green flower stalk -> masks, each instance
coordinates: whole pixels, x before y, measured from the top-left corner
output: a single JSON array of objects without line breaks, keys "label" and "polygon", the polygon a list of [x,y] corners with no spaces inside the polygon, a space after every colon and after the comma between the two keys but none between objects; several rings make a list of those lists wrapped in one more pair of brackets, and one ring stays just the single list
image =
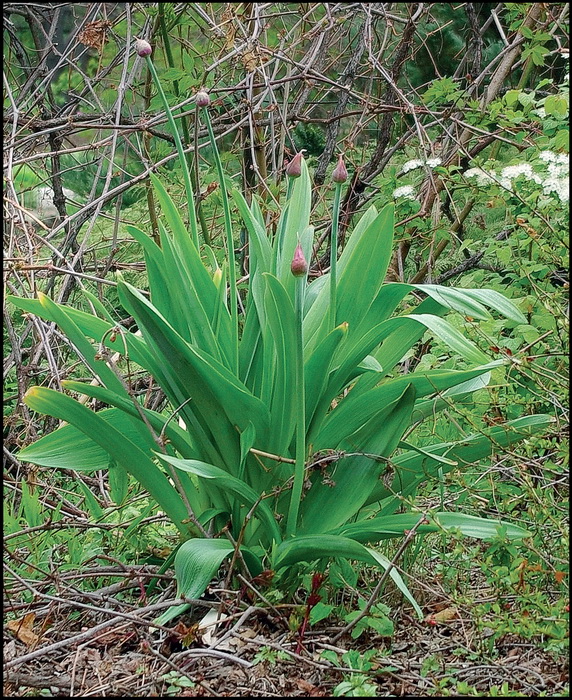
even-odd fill
[{"label": "green flower stalk", "polygon": [[306,453],[305,424],[304,348],[302,331],[304,296],[304,289],[308,267],[300,243],[296,247],[291,265],[291,272],[296,278],[295,310],[296,322],[296,370],[294,391],[296,392],[296,443],[294,477],[286,527],[286,537],[296,535],[298,515],[304,480]]},{"label": "green flower stalk", "polygon": [[199,246],[197,221],[194,206],[194,195],[188,165],[184,153],[183,145],[174,118],[151,57],[152,51],[151,45],[146,41],[142,39],[136,39],[135,46],[136,53],[146,61],[149,70],[163,104],[168,122],[174,138],[182,170],[188,204],[189,218],[189,224],[191,231],[191,237],[198,251]]},{"label": "green flower stalk", "polygon": [[239,346],[238,337],[238,290],[237,292],[234,246],[231,217],[225,178],[221,160],[210,118],[208,107],[210,103],[210,95],[202,89],[195,96],[196,105],[202,110],[207,128],[216,166],[220,186],[224,220],[227,252],[229,263],[229,296],[231,320],[232,346],[234,350],[233,367],[234,372],[238,371],[238,350]]},{"label": "green flower stalk", "polygon": [[338,232],[338,227],[342,184],[347,180],[348,174],[343,157],[340,153],[338,163],[332,174],[332,179],[335,184],[330,249],[330,294],[329,317],[329,325],[330,329],[336,328],[337,281],[337,272],[336,268],[337,262]]},{"label": "green flower stalk", "polygon": [[294,182],[294,180],[301,176],[301,166],[303,158],[303,151],[299,151],[285,167],[285,172],[287,176],[287,187],[284,214],[278,232],[278,243],[277,248],[278,254],[280,254],[284,232],[286,228],[288,216],[288,203],[290,199]]}]

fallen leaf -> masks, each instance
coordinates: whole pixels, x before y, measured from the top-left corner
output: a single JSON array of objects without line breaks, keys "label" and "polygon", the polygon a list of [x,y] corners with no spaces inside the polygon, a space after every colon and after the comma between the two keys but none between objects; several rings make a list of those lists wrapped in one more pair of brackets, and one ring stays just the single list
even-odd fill
[{"label": "fallen leaf", "polygon": [[39,642],[40,638],[32,629],[35,618],[35,613],[30,613],[18,620],[14,620],[8,621],[7,625],[8,629],[14,633],[20,641],[24,642],[28,646],[34,646]]},{"label": "fallen leaf", "polygon": [[458,609],[454,607],[448,607],[436,612],[431,614],[426,617],[424,621],[432,625],[439,624],[450,621],[458,617]]},{"label": "fallen leaf", "polygon": [[297,679],[296,682],[298,688],[306,693],[311,697],[321,697],[325,696],[324,691],[318,687],[302,679]]}]

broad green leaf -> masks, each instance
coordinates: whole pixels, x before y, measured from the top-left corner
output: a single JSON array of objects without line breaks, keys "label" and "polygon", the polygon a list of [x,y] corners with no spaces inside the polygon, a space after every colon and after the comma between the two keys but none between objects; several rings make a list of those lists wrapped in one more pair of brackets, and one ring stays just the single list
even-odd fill
[{"label": "broad green leaf", "polygon": [[[89,436],[74,426],[67,424],[44,436],[19,452],[19,459],[30,463],[52,468],[71,469],[82,472],[88,472],[106,469],[110,459],[109,452],[101,446]],[[124,435],[127,440],[139,445],[143,442],[142,431],[148,429],[142,424],[138,426],[130,417],[120,410],[114,408],[99,411],[97,415]]]},{"label": "broad green leaf", "polygon": [[504,535],[513,540],[522,539],[530,536],[529,532],[521,527],[501,520],[489,519],[453,512],[440,512],[429,515],[412,512],[388,516],[376,517],[342,526],[334,530],[332,534],[348,537],[362,543],[380,541],[388,538],[401,537],[415,526],[423,516],[425,522],[415,529],[419,534],[459,529],[464,536],[487,540],[492,539],[498,535],[498,530],[502,527]]},{"label": "broad green leaf", "polygon": [[70,317],[62,306],[57,304],[44,294],[40,292],[38,298],[41,305],[55,321],[61,329],[72,342],[86,362],[103,384],[122,395],[126,395],[126,392],[121,381],[103,359],[98,359],[96,352],[92,345]]},{"label": "broad green leaf", "polygon": [[306,420],[307,432],[309,436],[316,432],[324,416],[320,415],[314,420],[317,405],[326,388],[337,348],[347,337],[348,323],[342,323],[328,334],[314,350],[306,360],[304,370],[305,382]]},{"label": "broad green leaf", "polygon": [[250,420],[255,427],[258,435],[265,436],[268,424],[267,409],[227,368],[208,355],[186,343],[167,322],[136,289],[120,282],[119,291],[121,302],[140,323],[158,360],[165,364],[170,374],[172,383],[182,396],[182,402],[192,397],[194,406],[199,410],[214,436],[229,468],[239,468],[238,435],[234,426],[244,431]]},{"label": "broad green leaf", "polygon": [[160,469],[138,445],[128,439],[118,430],[94,412],[66,395],[44,387],[31,387],[24,397],[25,402],[31,409],[54,417],[72,424],[104,449],[146,489],[181,532],[187,533],[190,529],[184,522],[189,515],[180,496]]},{"label": "broad green leaf", "polygon": [[[354,452],[372,453],[378,456],[375,460],[363,454],[343,457],[334,461],[328,472],[328,483],[323,483],[323,475],[319,473],[313,477],[315,481],[300,505],[300,526],[298,530],[301,534],[307,534],[327,531],[345,522],[363,506],[374,488],[385,465],[382,458],[388,458],[400,440],[409,423],[415,397],[414,389],[409,385],[395,401],[388,405],[378,420],[383,429],[377,431],[374,440],[356,445]],[[319,450],[329,446],[314,446]]]},{"label": "broad green leaf", "polygon": [[[490,455],[495,449],[504,448],[537,432],[545,430],[554,420],[551,416],[540,414],[508,421],[503,425],[485,429],[456,442],[440,443],[424,447],[425,452],[439,456],[445,455],[449,459],[458,463],[461,467],[466,464],[473,464]],[[434,478],[441,469],[443,473],[450,471],[448,467],[437,460],[415,452],[409,451],[392,458],[392,464],[395,470],[395,475],[389,490],[379,482],[367,500],[366,505],[379,501],[398,493],[403,497],[414,493],[418,485],[429,478]],[[401,504],[401,499],[393,498],[379,512],[384,515],[394,512]]]},{"label": "broad green leaf", "polygon": [[441,392],[487,373],[488,365],[474,370],[461,371],[451,370],[433,370],[425,372],[416,372],[393,379],[360,394],[354,395],[352,389],[338,404],[334,410],[330,412],[325,420],[322,428],[315,439],[315,444],[323,448],[327,446],[332,448],[336,447],[344,436],[352,434],[393,401],[402,393],[406,385],[410,384],[415,387],[417,400],[431,394]]},{"label": "broad green leaf", "polygon": [[[276,547],[273,558],[273,567],[277,570],[285,566],[289,566],[302,562],[311,562],[326,558],[342,558],[360,561],[386,569],[390,566],[390,562],[386,557],[372,549],[365,547],[356,541],[342,536],[326,534],[318,535],[302,535],[285,541]],[[389,575],[401,591],[411,603],[419,616],[423,617],[422,612],[396,568],[392,568]]]},{"label": "broad green leaf", "polygon": [[272,337],[274,345],[273,351],[265,354],[265,362],[272,363],[267,370],[272,387],[272,393],[270,403],[270,424],[268,448],[271,452],[281,455],[285,455],[292,439],[295,425],[295,389],[293,385],[295,374],[296,350],[296,319],[294,309],[287,292],[279,281],[272,274],[266,273],[263,276],[266,286],[264,301],[267,321]]},{"label": "broad green leaf", "polygon": [[[228,540],[216,539],[204,539],[199,538],[188,540],[181,545],[175,557],[175,572],[177,583],[177,596],[196,600],[202,595],[215,575],[224,559],[231,555],[234,551],[234,547]],[[192,604],[183,604],[181,605],[173,606],[155,620],[157,624],[164,625],[190,608]],[[250,570],[251,575],[255,576],[262,572],[262,567],[258,559],[246,548],[242,547],[241,552]]]},{"label": "broad green leaf", "polygon": [[236,188],[232,188],[231,194],[238,208],[249,234],[250,253],[256,265],[256,269],[260,272],[270,272],[272,263],[272,248],[266,232],[264,228],[250,209],[242,194]]},{"label": "broad green leaf", "polygon": [[205,479],[213,480],[219,488],[234,497],[242,499],[242,503],[251,507],[257,504],[255,510],[266,525],[270,541],[280,541],[281,537],[274,517],[269,507],[262,498],[264,494],[259,494],[243,481],[229,474],[216,466],[195,460],[183,460],[168,455],[156,453],[158,457],[183,471],[189,472]]}]

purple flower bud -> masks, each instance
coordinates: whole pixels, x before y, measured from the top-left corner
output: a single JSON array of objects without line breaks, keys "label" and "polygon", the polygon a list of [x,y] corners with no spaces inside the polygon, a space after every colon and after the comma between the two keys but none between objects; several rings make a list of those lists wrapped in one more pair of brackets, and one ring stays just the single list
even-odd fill
[{"label": "purple flower bud", "polygon": [[285,169],[286,174],[290,177],[296,178],[301,176],[301,164],[303,157],[303,153],[299,151],[287,165]]},{"label": "purple flower bud", "polygon": [[307,263],[302,249],[300,243],[298,243],[295,250],[291,265],[291,271],[293,275],[297,277],[305,275],[308,269]]},{"label": "purple flower bud", "polygon": [[202,108],[204,107],[208,107],[210,103],[210,98],[209,94],[205,91],[199,91],[195,97],[195,101],[197,106]]},{"label": "purple flower bud", "polygon": [[332,174],[332,178],[334,183],[343,183],[348,179],[348,174],[342,154],[340,154],[339,159],[337,165]]},{"label": "purple flower bud", "polygon": [[136,39],[135,44],[135,49],[138,56],[143,57],[149,56],[152,52],[152,48],[150,44],[146,40],[140,39]]}]

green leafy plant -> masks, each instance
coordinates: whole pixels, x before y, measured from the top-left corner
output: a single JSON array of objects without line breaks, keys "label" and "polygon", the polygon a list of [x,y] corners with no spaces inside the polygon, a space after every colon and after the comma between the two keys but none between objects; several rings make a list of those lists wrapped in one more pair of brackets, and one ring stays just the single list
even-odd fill
[{"label": "green leafy plant", "polygon": [[[250,268],[240,321],[229,200],[222,180],[227,250],[226,264],[220,269],[209,247],[199,250],[193,203],[189,198],[191,235],[158,176],[150,176],[162,213],[159,245],[137,226],[126,227],[145,252],[149,284],[148,294],[123,281],[118,284],[119,300],[139,329],[129,332],[114,320],[94,296],[92,314],[62,305],[40,293],[37,299],[9,298],[17,307],[56,323],[90,368],[97,382],[62,381],[65,390],[97,399],[111,407],[95,412],[66,393],[39,386],[29,389],[25,401],[30,408],[68,423],[20,452],[20,459],[45,466],[90,471],[114,465],[137,480],[179,530],[182,542],[174,559],[179,594],[191,599],[201,595],[225,558],[241,562],[253,577],[270,568],[286,580],[288,572],[320,560],[345,558],[388,569],[391,562],[371,545],[416,527],[419,533],[454,530],[475,538],[495,538],[500,522],[452,512],[397,512],[423,481],[488,456],[496,445],[505,446],[547,426],[548,416],[526,416],[453,441],[419,448],[402,439],[415,423],[483,387],[503,360],[492,361],[443,317],[451,310],[477,320],[491,318],[487,306],[511,321],[526,322],[516,306],[496,291],[384,282],[393,247],[393,207],[369,208],[357,223],[335,265],[335,291],[330,273],[308,282],[308,266],[314,237],[310,220],[311,186],[308,169],[300,154],[289,175],[286,199],[274,237],[267,232],[258,201],[247,202],[237,189],[229,193],[249,233]],[[402,375],[395,371],[400,360],[428,330],[437,336],[471,368],[462,370],[438,369]],[[150,410],[131,392],[110,353],[117,353],[153,376],[171,403],[167,415]],[[395,567],[389,575],[421,616],[421,611]],[[506,522],[502,534],[511,539],[523,539],[526,530]],[[186,609],[188,604],[172,607],[158,619],[164,623]],[[418,306],[403,312],[402,302],[409,295]]]},{"label": "green leafy plant", "polygon": [[357,673],[344,673],[343,680],[337,684],[332,693],[333,697],[377,697],[378,693],[378,687],[368,676],[368,672],[373,670],[378,665],[375,658],[378,654],[377,650],[372,649],[361,653],[356,650],[351,650],[343,654],[341,658],[341,664],[336,652],[328,650],[322,652],[321,657],[337,666],[343,666],[355,670]]}]

